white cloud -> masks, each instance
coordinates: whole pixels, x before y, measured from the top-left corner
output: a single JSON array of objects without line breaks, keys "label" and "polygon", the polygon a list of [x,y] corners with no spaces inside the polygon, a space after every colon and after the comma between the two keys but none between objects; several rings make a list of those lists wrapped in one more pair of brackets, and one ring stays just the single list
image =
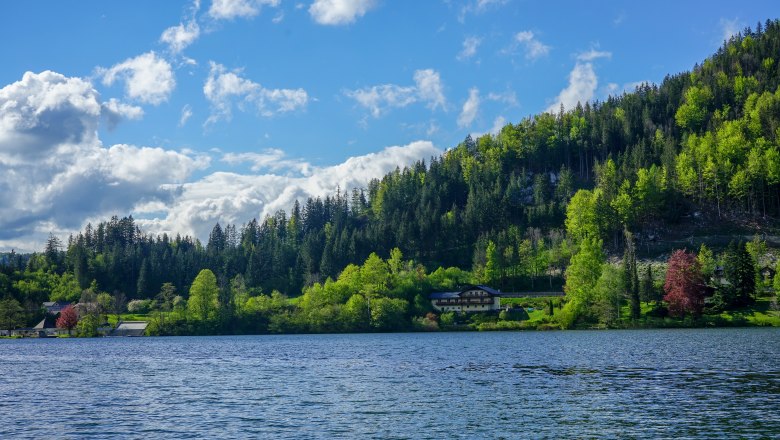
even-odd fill
[{"label": "white cloud", "polygon": [[552,113],[557,113],[560,109],[561,103],[566,111],[572,109],[579,103],[583,104],[593,99],[596,90],[598,86],[598,79],[593,66],[592,62],[600,58],[611,58],[611,52],[590,49],[577,55],[575,65],[569,76],[569,83],[567,87],[562,90],[545,111]]},{"label": "white cloud", "polygon": [[464,61],[469,59],[475,55],[478,47],[481,43],[481,39],[477,37],[472,36],[466,38],[463,42],[463,48],[459,53],[456,58],[461,61]]},{"label": "white cloud", "polygon": [[519,105],[516,94],[513,90],[508,90],[502,93],[490,92],[487,97],[488,100],[503,103],[511,107],[515,107]]},{"label": "white cloud", "polygon": [[606,89],[601,92],[605,97],[622,95],[624,93],[631,93],[635,91],[639,87],[645,84],[650,84],[650,81],[644,80],[646,81],[638,81],[626,83],[621,86],[616,83],[611,83],[607,84]]},{"label": "white cloud", "polygon": [[263,6],[276,7],[279,5],[281,0],[213,0],[208,13],[212,18],[220,20],[231,20],[237,18],[250,18],[259,14]]},{"label": "white cloud", "polygon": [[461,23],[465,20],[465,16],[471,13],[479,14],[483,13],[492,8],[502,6],[508,3],[509,0],[476,0],[472,2],[469,2],[462,7],[459,14],[458,19]]},{"label": "white cloud", "polygon": [[591,100],[598,85],[598,79],[593,68],[592,63],[585,63],[577,62],[574,68],[569,75],[569,85],[561,91],[554,101],[545,111],[552,113],[557,113],[562,104],[566,110],[573,109],[578,103],[584,103]]},{"label": "white cloud", "polygon": [[121,102],[112,97],[109,101],[102,103],[102,113],[106,118],[110,128],[115,127],[122,119],[136,120],[141,119],[145,113],[141,107],[131,105]]},{"label": "white cloud", "polygon": [[523,46],[525,54],[525,58],[529,60],[535,60],[549,54],[550,47],[539,41],[531,31],[522,31],[515,34],[513,46],[519,44]]},{"label": "white cloud", "polygon": [[302,89],[267,89],[257,83],[239,76],[240,71],[229,71],[222,65],[212,62],[209,76],[204,86],[203,91],[212,108],[212,114],[206,123],[212,123],[222,119],[231,119],[233,103],[237,100],[239,109],[243,109],[244,105],[249,104],[255,107],[259,115],[266,117],[270,117],[280,113],[292,112],[305,107],[309,101],[309,97],[306,91]]},{"label": "white cloud", "polygon": [[722,37],[724,41],[728,41],[734,36],[738,34],[743,26],[743,24],[737,17],[731,20],[723,18],[720,20],[720,24],[722,32]]},{"label": "white cloud", "polygon": [[471,88],[469,92],[469,97],[462,106],[462,110],[457,121],[459,127],[463,128],[469,126],[474,120],[478,114],[480,103],[479,90],[476,88]]},{"label": "white cloud", "polygon": [[250,169],[254,172],[258,172],[262,170],[278,171],[283,170],[289,170],[304,176],[310,175],[312,167],[310,163],[304,161],[299,159],[286,159],[286,154],[281,149],[267,149],[260,153],[228,153],[223,156],[221,160],[226,163],[234,165],[244,163],[251,163]]},{"label": "white cloud", "polygon": [[364,15],[376,5],[375,0],[315,0],[308,9],[310,16],[318,23],[324,25],[345,25],[353,22],[358,18]]},{"label": "white cloud", "polygon": [[82,226],[85,218],[131,211],[136,204],[153,200],[170,201],[172,194],[160,185],[184,181],[193,171],[207,166],[209,158],[184,152],[126,145],[104,147],[97,134],[101,117],[112,118],[141,117],[141,109],[113,100],[102,103],[92,84],[82,78],[69,78],[54,72],[47,71],[37,74],[29,72],[19,81],[0,89],[0,169],[0,248],[11,246],[36,251],[49,232],[69,232]]},{"label": "white cloud", "polygon": [[443,92],[443,87],[439,73],[432,69],[415,70],[414,79],[416,84],[417,92],[419,99],[427,103],[427,107],[431,109],[441,108],[446,109],[446,99]]},{"label": "white cloud", "polygon": [[581,53],[576,56],[577,60],[587,62],[595,60],[601,58],[611,58],[612,55],[611,52],[605,51],[599,51],[595,49],[590,49],[589,51]]},{"label": "white cloud", "polygon": [[175,87],[176,83],[171,65],[165,60],[159,57],[152,51],[126,60],[107,69],[99,68],[98,73],[103,79],[103,83],[110,86],[118,79],[125,81],[125,89],[127,97],[144,103],[157,105],[167,100]]},{"label": "white cloud", "polygon": [[428,108],[434,110],[438,108],[446,110],[447,104],[443,89],[443,85],[439,73],[432,69],[415,70],[414,76],[415,86],[402,86],[391,84],[380,85],[356,90],[348,90],[344,92],[346,96],[353,99],[361,106],[369,110],[373,117],[378,117],[391,108],[402,108],[417,102],[424,102]]},{"label": "white cloud", "polygon": [[183,127],[193,115],[193,112],[191,107],[188,103],[182,107],[181,114],[179,122],[179,127]]},{"label": "white cloud", "polygon": [[[164,206],[156,206],[150,209],[165,209],[164,215],[156,219],[136,220],[145,230],[156,233],[189,233],[205,240],[215,222],[242,224],[253,218],[260,219],[281,209],[289,211],[295,200],[334,194],[339,187],[342,192],[366,186],[371,179],[378,178],[400,166],[410,165],[418,160],[441,154],[440,150],[427,141],[419,141],[403,146],[388,147],[379,152],[350,158],[338,165],[323,167],[309,165],[308,173],[298,176],[270,174],[251,175],[225,172],[213,173],[195,182],[171,185],[169,189],[177,194],[172,202]],[[258,154],[248,153],[232,156],[230,160],[236,163],[240,161],[259,162],[258,169],[273,169],[275,159],[286,161],[284,154],[275,149]],[[298,167],[302,167],[306,162],[296,162]]]},{"label": "white cloud", "polygon": [[506,124],[506,120],[503,116],[499,116],[494,119],[492,127],[486,132],[475,132],[469,133],[473,139],[477,139],[487,134],[493,135],[497,135]]},{"label": "white cloud", "polygon": [[506,124],[506,120],[503,116],[499,116],[494,119],[493,125],[490,131],[490,133],[494,135],[498,134],[501,130]]},{"label": "white cloud", "polygon": [[175,54],[179,53],[195,41],[200,36],[200,28],[195,20],[191,20],[186,24],[180,23],[179,25],[170,27],[163,32],[160,38],[160,41],[167,44],[171,52]]}]

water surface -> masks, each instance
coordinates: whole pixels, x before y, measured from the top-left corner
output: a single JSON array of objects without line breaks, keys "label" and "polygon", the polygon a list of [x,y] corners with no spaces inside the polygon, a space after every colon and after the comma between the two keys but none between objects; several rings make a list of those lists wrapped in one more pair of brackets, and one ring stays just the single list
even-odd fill
[{"label": "water surface", "polygon": [[40,340],[0,340],[0,438],[393,438],[780,438],[780,329],[678,330],[327,335]]}]

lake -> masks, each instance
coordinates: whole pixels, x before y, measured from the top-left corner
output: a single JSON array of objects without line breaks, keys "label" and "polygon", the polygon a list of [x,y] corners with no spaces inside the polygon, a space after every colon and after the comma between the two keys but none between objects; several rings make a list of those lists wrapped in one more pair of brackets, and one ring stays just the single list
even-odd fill
[{"label": "lake", "polygon": [[780,329],[738,329],[376,334],[42,340],[0,340],[0,438],[328,438],[678,438],[778,438],[780,434]]}]

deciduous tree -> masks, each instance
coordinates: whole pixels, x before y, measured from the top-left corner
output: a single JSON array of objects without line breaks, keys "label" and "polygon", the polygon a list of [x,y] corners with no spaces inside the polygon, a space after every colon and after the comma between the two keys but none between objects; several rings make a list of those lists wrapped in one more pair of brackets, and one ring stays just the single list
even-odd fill
[{"label": "deciduous tree", "polygon": [[668,304],[670,314],[674,316],[682,316],[689,313],[695,316],[701,315],[704,304],[705,289],[701,273],[700,265],[695,255],[684,250],[676,250],[669,259],[664,287],[665,295],[664,299]]}]

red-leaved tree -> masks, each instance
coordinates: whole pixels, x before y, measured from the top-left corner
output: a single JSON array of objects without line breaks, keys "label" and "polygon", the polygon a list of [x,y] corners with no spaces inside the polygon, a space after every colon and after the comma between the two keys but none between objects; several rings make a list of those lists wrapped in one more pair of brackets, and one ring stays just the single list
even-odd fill
[{"label": "red-leaved tree", "polygon": [[700,264],[695,254],[681,250],[677,250],[670,257],[664,285],[665,294],[664,299],[668,304],[670,315],[675,316],[683,316],[686,312],[697,316],[701,315],[704,305],[705,289]]},{"label": "red-leaved tree", "polygon": [[78,315],[75,309],[70,304],[61,310],[60,315],[56,321],[56,326],[59,328],[64,328],[68,330],[69,336],[73,328],[75,328],[78,323]]}]

